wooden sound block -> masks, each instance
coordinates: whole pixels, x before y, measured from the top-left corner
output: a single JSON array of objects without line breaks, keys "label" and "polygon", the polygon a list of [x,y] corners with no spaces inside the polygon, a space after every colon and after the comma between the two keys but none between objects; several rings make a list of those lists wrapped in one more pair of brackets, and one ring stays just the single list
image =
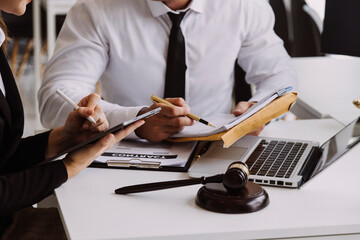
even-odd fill
[{"label": "wooden sound block", "polygon": [[235,194],[230,192],[224,187],[222,183],[208,183],[201,187],[197,194],[196,201],[197,205],[205,209],[216,212],[225,213],[248,213],[260,210],[267,206],[269,203],[269,198],[267,192],[260,186],[252,182],[248,182],[245,187]]}]

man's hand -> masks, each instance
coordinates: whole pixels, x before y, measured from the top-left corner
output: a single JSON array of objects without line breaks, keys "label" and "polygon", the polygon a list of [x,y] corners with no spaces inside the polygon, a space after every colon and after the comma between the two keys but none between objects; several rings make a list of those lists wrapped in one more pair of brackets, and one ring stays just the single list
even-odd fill
[{"label": "man's hand", "polygon": [[[236,116],[238,116],[242,114],[249,108],[256,103],[254,102],[250,102],[240,101],[236,106],[234,112],[232,113]],[[262,126],[257,129],[247,134],[250,135],[258,136],[260,133],[264,128],[264,126]]]},{"label": "man's hand", "polygon": [[170,106],[165,104],[159,103],[155,103],[148,108],[140,111],[139,115],[159,107],[163,108],[159,113],[145,120],[145,124],[136,130],[135,133],[141,138],[143,138],[151,142],[159,142],[182,130],[186,126],[190,126],[193,124],[193,120],[185,116],[191,112],[189,107],[182,98],[167,98],[166,100],[176,106]]}]

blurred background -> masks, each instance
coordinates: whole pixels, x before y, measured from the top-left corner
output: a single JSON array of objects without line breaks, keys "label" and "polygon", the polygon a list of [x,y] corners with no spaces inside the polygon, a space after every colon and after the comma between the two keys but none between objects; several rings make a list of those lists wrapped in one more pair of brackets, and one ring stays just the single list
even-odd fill
[{"label": "blurred background", "polygon": [[[323,52],[321,36],[324,28],[325,6],[325,0],[268,0],[275,14],[276,20],[274,31],[283,39],[285,47],[292,58],[293,64],[299,75],[299,99],[292,112],[299,118],[321,118],[339,115],[338,119],[346,124],[346,119],[342,119],[344,115],[342,111],[334,111],[324,108],[323,105],[315,106],[318,101],[315,95],[332,81],[321,82],[320,79],[326,79],[331,75],[336,83],[338,77],[348,76],[354,80],[354,76],[359,75],[360,63],[358,58],[338,55],[330,55]],[[53,52],[57,35],[60,30],[67,13],[76,0],[34,0],[28,7],[25,15],[17,17],[3,13],[2,15],[9,27],[11,40],[8,47],[9,62],[16,77],[23,102],[26,116],[25,123],[25,136],[34,134],[34,131],[43,129],[39,120],[36,97],[36,93],[42,78],[43,67]],[[251,94],[251,89],[243,80],[246,73],[236,65],[236,87],[240,89],[236,100],[247,100]],[[341,65],[345,70],[334,73],[329,73],[334,65],[336,70]],[[349,98],[356,98],[360,96],[360,91],[358,96],[350,94]],[[328,93],[330,98],[335,93]],[[349,111],[356,113],[351,107]],[[302,95],[301,89],[306,89]]]}]

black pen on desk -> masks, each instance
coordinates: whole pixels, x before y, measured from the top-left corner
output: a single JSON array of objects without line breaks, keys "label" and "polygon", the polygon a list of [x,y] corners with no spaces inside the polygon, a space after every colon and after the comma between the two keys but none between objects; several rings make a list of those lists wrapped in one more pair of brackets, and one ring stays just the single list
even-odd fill
[{"label": "black pen on desk", "polygon": [[212,141],[209,141],[205,143],[202,147],[197,154],[195,158],[195,160],[198,160],[201,156],[207,152],[212,143]]},{"label": "black pen on desk", "polygon": [[[186,115],[186,116],[194,120],[204,124],[215,128],[216,127],[207,121],[194,114],[190,113]],[[167,105],[174,106],[173,104],[165,100],[154,95],[151,95],[150,100],[156,103],[162,103]]]},{"label": "black pen on desk", "polygon": [[[66,95],[60,90],[58,89],[57,88],[56,93],[60,96],[67,102],[74,107],[75,110],[79,108],[79,106],[74,102]],[[86,118],[88,119],[87,120],[93,123],[94,124],[96,124],[96,121],[90,116]]]}]

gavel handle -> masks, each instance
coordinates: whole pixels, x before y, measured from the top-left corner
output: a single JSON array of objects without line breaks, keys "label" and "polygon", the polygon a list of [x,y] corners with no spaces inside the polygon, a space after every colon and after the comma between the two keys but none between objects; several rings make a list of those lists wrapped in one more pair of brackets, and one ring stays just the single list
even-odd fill
[{"label": "gavel handle", "polygon": [[116,189],[115,192],[117,194],[126,194],[144,192],[150,191],[161,190],[171,188],[181,187],[186,186],[198,184],[203,184],[213,182],[222,182],[223,178],[223,174],[208,177],[195,178],[191,179],[179,180],[160,182],[151,183],[128,186]]}]

